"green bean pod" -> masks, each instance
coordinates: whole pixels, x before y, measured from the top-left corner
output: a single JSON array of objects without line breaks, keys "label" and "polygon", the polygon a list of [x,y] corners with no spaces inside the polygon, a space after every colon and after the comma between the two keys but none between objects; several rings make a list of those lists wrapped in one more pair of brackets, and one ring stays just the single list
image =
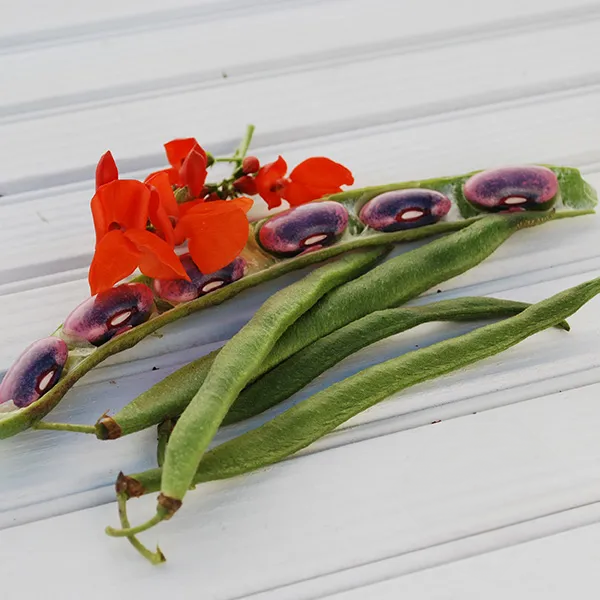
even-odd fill
[{"label": "green bean pod", "polygon": [[[349,419],[396,393],[415,385],[455,371],[508,349],[534,334],[560,323],[575,312],[600,292],[600,277],[561,292],[545,300],[530,306],[520,313],[499,322],[487,325],[455,338],[449,339],[370,367],[321,391],[287,410],[261,426],[214,448],[206,453],[192,480],[193,484],[229,478],[274,464],[308,446]],[[153,469],[142,473],[120,478],[127,496],[132,497],[155,492],[160,489],[162,469]]]},{"label": "green bean pod", "polygon": [[[365,347],[385,338],[408,330],[425,323],[436,321],[451,321],[464,322],[513,316],[532,306],[528,303],[484,297],[463,297],[431,303],[425,306],[397,308],[377,311],[349,324],[314,342],[266,373],[244,389],[232,406],[224,420],[223,425],[233,424],[255,416],[282,402],[307,385],[317,377],[345,358]],[[564,321],[559,324],[562,329],[569,330],[568,322]]]},{"label": "green bean pod", "polygon": [[557,217],[557,213],[516,212],[505,215],[491,215],[452,235],[437,240],[385,262],[364,275],[333,291],[292,325],[279,340],[276,350],[262,367],[262,374],[316,340],[371,312],[400,305],[437,285],[469,270],[484,260],[518,230],[540,224]]},{"label": "green bean pod", "polygon": [[249,381],[272,349],[276,341],[289,326],[329,291],[367,269],[384,254],[380,248],[351,254],[318,269],[303,279],[274,294],[255,314],[249,322],[224,346],[216,357],[203,384],[175,425],[165,452],[163,492],[159,500],[159,509],[164,516],[170,516],[179,507],[201,458],[234,400]]},{"label": "green bean pod", "polygon": [[[320,339],[286,360],[244,389],[232,406],[222,424],[232,424],[256,415],[286,399],[322,373],[358,350],[384,338],[430,321],[465,321],[508,316],[519,313],[529,304],[492,298],[459,298],[417,307],[388,309],[374,312]],[[203,382],[218,351],[216,350],[176,371],[141,394],[113,416],[103,416],[95,426],[95,434],[101,439],[113,439],[151,427],[181,414]]]},{"label": "green bean pod", "polygon": [[[98,348],[87,348],[82,354],[79,348],[69,347],[73,351],[57,384],[29,405],[14,411],[0,413],[0,439],[12,436],[35,425],[53,409],[80,378],[107,358],[134,346],[146,337],[166,325],[207,307],[217,305],[245,290],[294,270],[308,266],[356,249],[413,241],[466,228],[479,219],[478,210],[466,199],[465,190],[469,181],[477,172],[459,175],[383,185],[351,190],[325,197],[320,200],[335,207],[337,212],[347,213],[347,221],[342,231],[328,232],[336,235],[311,235],[303,242],[311,246],[296,256],[283,258],[276,252],[264,248],[264,231],[271,229],[278,215],[253,223],[247,244],[242,257],[248,264],[248,273],[240,279],[196,299],[174,306],[156,297],[157,312],[147,321],[115,337]],[[362,211],[368,203],[376,201],[389,192],[408,192],[412,190],[429,192],[447,197],[446,204],[454,202],[462,219],[456,220],[441,220],[430,224],[433,210],[424,209],[422,222],[409,224],[409,229],[393,230],[380,229],[368,219],[361,220]],[[577,209],[569,212],[568,216],[591,213],[597,202],[596,192],[583,179],[577,169],[547,165],[547,172],[555,178],[556,194],[552,201],[555,205]],[[152,286],[152,280],[144,276],[133,279]],[[54,336],[61,337],[61,326],[54,332]],[[319,212],[319,202],[310,203]],[[90,433],[91,427],[81,427],[82,431]],[[547,208],[539,204],[538,209]],[[319,241],[323,236],[329,239]]]},{"label": "green bean pod", "polygon": [[[327,296],[310,314],[310,318],[290,318],[285,325],[270,312],[277,310],[278,301],[272,302],[273,298],[297,294],[300,289],[293,286],[285,289],[263,305],[247,325],[227,343],[215,359],[204,383],[176,424],[166,450],[161,486],[156,513],[149,521],[124,533],[109,530],[112,535],[127,535],[143,531],[172,516],[179,509],[204,453],[237,396],[249,381],[322,336],[375,310],[400,304],[441,282],[466,271],[487,257],[517,230],[542,223],[552,218],[555,213],[523,212],[485,217],[468,228],[389,261],[353,281]],[[277,338],[282,341],[274,359],[272,350]],[[288,326],[295,322],[302,322],[301,327]]]},{"label": "green bean pod", "polygon": [[[569,216],[573,213],[531,213],[525,212],[487,216],[475,222],[467,228],[387,261],[360,277],[331,292],[287,330],[277,342],[264,363],[260,365],[253,378],[260,376],[318,339],[372,312],[398,306],[436,285],[470,269],[486,258],[518,229],[539,224],[551,219]],[[94,429],[99,439],[113,439],[157,424],[166,418],[172,418],[181,414],[203,382],[219,351],[215,351],[187,365],[135,399],[115,415],[101,417]]]}]

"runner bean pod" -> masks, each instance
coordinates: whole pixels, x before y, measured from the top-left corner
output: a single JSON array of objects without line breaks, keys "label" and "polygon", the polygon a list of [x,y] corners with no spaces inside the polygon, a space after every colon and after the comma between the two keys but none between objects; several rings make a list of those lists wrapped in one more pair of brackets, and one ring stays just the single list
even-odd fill
[{"label": "runner bean pod", "polygon": [[[243,390],[232,406],[224,421],[225,425],[239,422],[257,415],[287,399],[340,361],[363,348],[385,338],[408,330],[425,323],[436,321],[454,321],[463,322],[512,316],[520,313],[530,305],[526,303],[485,297],[463,297],[416,307],[405,307],[376,311],[343,327],[316,341],[270,370]],[[561,322],[560,327],[568,331],[569,325],[565,322]]]},{"label": "runner bean pod", "polygon": [[[529,307],[515,316],[370,367],[321,391],[277,416],[260,427],[222,444],[207,452],[190,482],[192,484],[232,477],[274,464],[308,446],[354,416],[398,392],[425,381],[447,374],[504,351],[536,333],[560,323],[575,312],[600,292],[600,277],[564,291]],[[127,477],[120,475],[117,485],[120,500],[157,491],[164,476],[164,467]],[[126,536],[134,543],[141,545],[134,536],[138,528],[106,529],[108,534]],[[165,560],[162,554],[154,562]],[[120,506],[125,515],[123,501]],[[145,550],[144,555],[152,559]],[[121,523],[129,523],[126,518]]]},{"label": "runner bean pod", "polygon": [[[256,378],[320,338],[372,312],[400,305],[436,285],[470,269],[486,258],[518,229],[538,224],[566,213],[555,214],[534,212],[503,215],[489,215],[474,223],[468,228],[387,261],[360,277],[331,292],[287,330],[276,343],[268,357],[259,367],[253,377]],[[213,352],[184,367],[150,390],[142,394],[113,417],[102,417],[96,427],[96,434],[103,439],[113,439],[180,414],[204,380],[217,353]]]},{"label": "runner bean pod", "polygon": [[503,215],[487,215],[468,228],[437,240],[385,262],[364,275],[333,291],[289,328],[279,340],[276,353],[272,353],[261,369],[260,375],[311,343],[333,331],[374,311],[401,305],[438,284],[467,271],[481,262],[490,255],[515,232],[523,228],[538,225],[556,217],[557,213],[520,212]]},{"label": "runner bean pod", "polygon": [[[264,220],[252,225],[253,233],[250,237],[244,254],[249,264],[248,272],[243,278],[195,299],[178,304],[174,307],[158,299],[156,309],[145,323],[136,325],[120,323],[120,319],[127,319],[127,313],[116,314],[107,331],[114,335],[106,342],[101,334],[96,342],[102,345],[87,354],[78,351],[68,362],[58,382],[54,387],[28,406],[0,415],[0,439],[9,437],[35,425],[56,406],[72,386],[84,375],[107,358],[128,349],[166,325],[207,307],[219,304],[245,290],[289,272],[356,249],[412,241],[467,228],[479,218],[478,213],[465,198],[463,191],[464,184],[474,173],[438,178],[350,190],[327,197],[313,205],[329,202],[339,204],[349,215],[348,225],[332,245],[325,246],[312,238],[307,248],[292,258],[276,258],[274,254],[264,252],[256,241],[259,232],[271,219]],[[358,212],[368,201],[387,192],[409,188],[421,188],[446,194],[456,204],[463,219],[442,221],[417,228],[386,233],[365,227],[358,218]],[[592,213],[597,201],[595,190],[582,178],[577,169],[553,166],[548,168],[557,176],[562,204],[575,209],[564,216],[575,216]],[[68,338],[64,333],[64,328],[60,328],[55,335],[64,335],[69,345],[80,345],[82,339]],[[153,281],[144,277],[135,279],[153,288]],[[304,239],[312,237],[307,233]]]},{"label": "runner bean pod", "polygon": [[[376,341],[426,322],[438,320],[459,321],[501,317],[518,313],[528,304],[492,298],[465,298],[438,302],[424,306],[376,311],[320,339],[286,360],[245,388],[232,406],[223,423],[230,424],[254,416],[290,396],[320,374],[347,356]],[[102,416],[94,429],[90,428],[88,432],[94,433],[101,439],[115,439],[158,424],[164,420],[178,417],[185,409],[203,382],[218,351],[216,350],[169,375],[136,398],[113,416]],[[272,353],[278,352],[276,343]]]},{"label": "runner bean pod", "polygon": [[380,247],[349,254],[336,261],[321,267],[304,278],[271,296],[240,331],[224,346],[215,358],[203,384],[175,425],[165,452],[163,484],[162,493],[159,497],[156,516],[145,527],[169,518],[178,510],[187,491],[194,473],[208,445],[214,436],[231,405],[271,351],[276,341],[289,326],[329,291],[368,269],[373,263],[381,258],[384,252]]},{"label": "runner bean pod", "polygon": [[542,223],[552,218],[553,214],[519,212],[506,215],[491,215],[473,224],[470,228],[433,242],[387,262],[331,293],[311,311],[303,310],[309,318],[295,316],[282,327],[282,319],[273,319],[273,299],[280,295],[285,305],[287,294],[299,294],[298,284],[289,287],[266,302],[246,326],[227,343],[215,359],[202,386],[176,424],[166,450],[161,489],[155,516],[129,533],[143,531],[172,516],[179,509],[203,454],[237,396],[249,381],[278,363],[280,355],[275,358],[270,353],[277,339],[288,340],[283,346],[283,356],[287,357],[328,333],[375,310],[400,304],[438,283],[466,271],[486,258],[517,230]]}]

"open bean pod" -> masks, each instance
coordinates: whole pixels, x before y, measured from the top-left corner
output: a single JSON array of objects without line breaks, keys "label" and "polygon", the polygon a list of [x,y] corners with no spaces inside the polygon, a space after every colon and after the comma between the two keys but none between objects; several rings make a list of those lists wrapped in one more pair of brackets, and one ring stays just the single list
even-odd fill
[{"label": "open bean pod", "polygon": [[[65,393],[89,370],[110,356],[129,348],[165,325],[206,307],[218,304],[249,288],[294,270],[318,263],[351,250],[411,241],[468,228],[477,221],[480,213],[508,209],[545,210],[552,205],[573,208],[566,216],[590,213],[597,201],[596,194],[576,169],[565,167],[520,167],[515,170],[498,170],[358,189],[332,195],[321,200],[295,207],[253,224],[251,236],[241,256],[229,265],[215,273],[201,273],[190,259],[184,257],[184,265],[192,281],[157,281],[147,280],[120,285],[84,302],[71,313],[55,337],[62,338],[70,349],[83,345],[91,350],[83,360],[72,355],[62,369],[59,380],[42,381],[39,397],[21,406],[6,401],[0,415],[0,438],[11,436],[33,425],[55,407]],[[35,380],[37,371],[32,365],[29,380]],[[154,302],[154,294],[159,299],[167,302]]]}]

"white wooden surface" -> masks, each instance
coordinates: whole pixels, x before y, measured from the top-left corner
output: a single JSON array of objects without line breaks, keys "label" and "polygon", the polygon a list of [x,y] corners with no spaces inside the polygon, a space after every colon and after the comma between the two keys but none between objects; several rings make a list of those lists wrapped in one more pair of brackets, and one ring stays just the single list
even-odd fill
[{"label": "white wooden surface", "polygon": [[[328,155],[352,167],[358,185],[432,176],[521,161],[578,165],[592,184],[600,186],[600,2],[588,0],[420,0],[150,0],[25,1],[3,4],[0,22],[0,288],[1,372],[30,341],[46,334],[88,293],[85,277],[93,242],[89,204],[95,160],[110,147],[125,172],[138,176],[162,165],[161,144],[172,137],[194,135],[215,153],[230,150],[248,121],[257,124],[256,153],[267,160],[282,152],[291,164],[313,154]],[[440,381],[420,386],[377,406],[291,460],[243,478],[200,486],[174,519],[144,537],[150,543],[158,539],[170,562],[157,569],[143,563],[126,543],[105,537],[103,527],[117,521],[112,487],[117,471],[138,471],[154,464],[154,432],[147,432],[110,444],[70,434],[30,432],[0,443],[0,575],[12,598],[196,598],[211,599],[408,598],[419,600],[597,598],[600,537],[600,302],[597,298],[572,318],[573,332],[547,331],[502,355]],[[114,410],[182,364],[224,342],[275,289],[301,276],[298,272],[166,329],[164,337],[147,340],[88,375],[53,413],[54,419],[89,423],[106,410]],[[588,217],[519,233],[482,266],[443,285],[435,298],[482,294],[533,301],[600,274],[599,217]],[[293,402],[374,362],[469,329],[470,325],[430,325],[380,343],[343,362],[294,398]],[[152,511],[153,497],[131,503],[132,517],[137,521]],[[221,441],[262,420],[221,431]]]}]

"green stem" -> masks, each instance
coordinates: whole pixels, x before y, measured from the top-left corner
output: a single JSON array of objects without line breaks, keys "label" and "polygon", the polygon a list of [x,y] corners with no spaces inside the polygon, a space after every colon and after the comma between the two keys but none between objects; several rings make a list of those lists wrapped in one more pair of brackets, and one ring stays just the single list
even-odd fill
[{"label": "green stem", "polygon": [[150,529],[164,520],[165,520],[166,516],[163,512],[157,511],[153,517],[144,523],[135,527],[128,526],[121,529],[116,529],[109,526],[105,529],[106,534],[112,537],[129,537]]},{"label": "green stem", "polygon": [[[146,559],[153,564],[159,564],[165,562],[166,558],[158,546],[157,547],[155,553],[146,548],[133,534],[126,537],[133,547]],[[126,493],[121,492],[117,494],[118,511],[121,524],[124,529],[129,529],[130,525],[127,514],[127,509],[126,505],[128,497]]]},{"label": "green stem", "polygon": [[240,161],[242,160],[236,157],[217,157],[213,159],[215,163],[220,162],[230,163],[229,162],[239,163],[242,162]]},{"label": "green stem", "polygon": [[60,423],[39,421],[39,422],[33,424],[31,428],[39,430],[48,430],[72,432],[90,434],[95,435],[95,426],[87,425],[81,425],[64,423]]},{"label": "green stem", "polygon": [[234,154],[234,157],[238,159],[240,163],[246,155],[252,139],[255,129],[255,125],[248,125],[244,136]]}]

